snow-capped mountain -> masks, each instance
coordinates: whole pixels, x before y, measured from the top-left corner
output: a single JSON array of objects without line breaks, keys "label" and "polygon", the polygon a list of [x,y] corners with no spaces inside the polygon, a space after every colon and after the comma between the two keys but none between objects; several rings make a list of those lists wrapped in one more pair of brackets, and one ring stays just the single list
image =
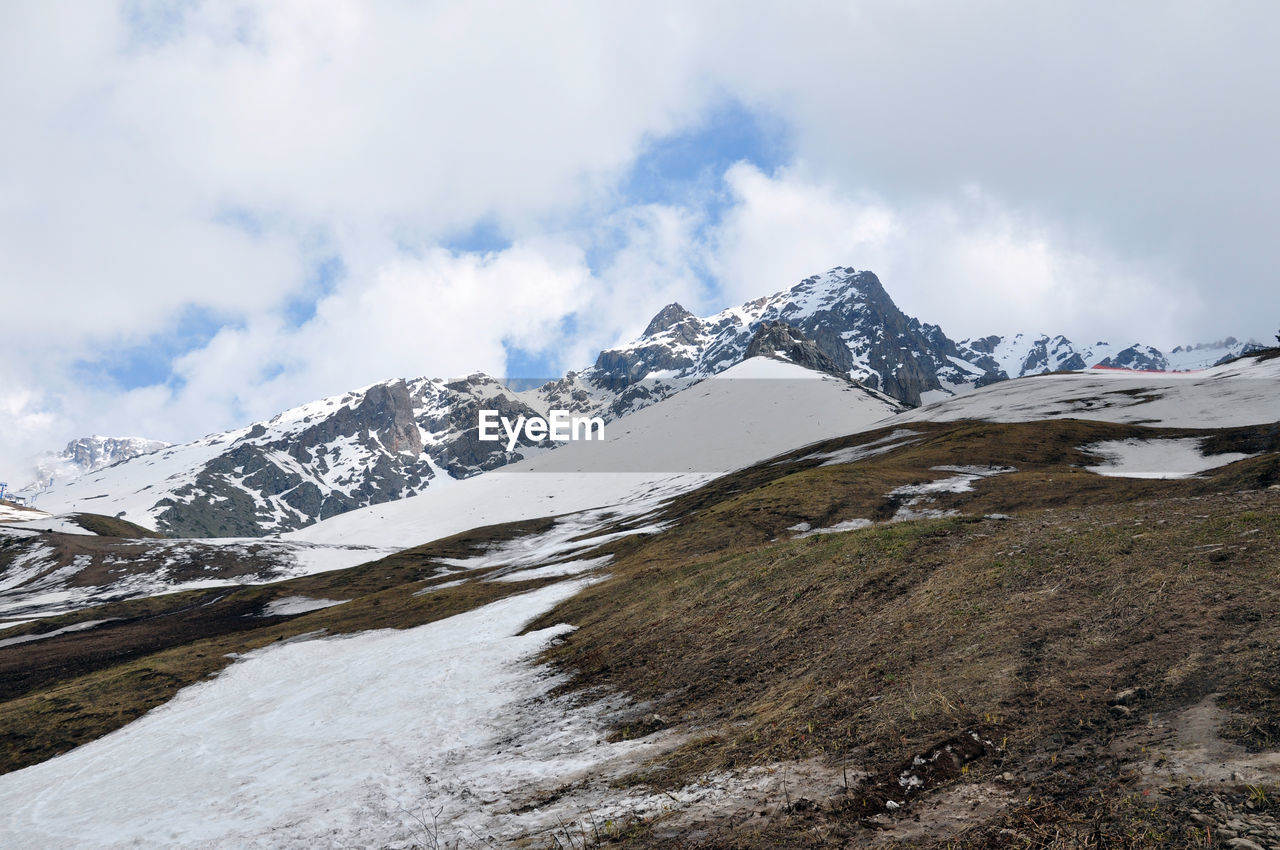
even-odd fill
[{"label": "snow-capped mountain", "polygon": [[35,482],[23,489],[35,493],[41,492],[57,482],[67,482],[84,475],[131,458],[168,448],[171,444],[166,442],[134,437],[117,438],[94,435],[71,440],[61,452],[47,454],[36,461]]},{"label": "snow-capped mountain", "polygon": [[571,443],[469,480],[429,489],[418,498],[356,510],[283,536],[285,541],[331,545],[336,543],[387,546],[408,546],[480,526],[609,506],[609,512],[627,514],[626,504],[653,507],[659,496],[671,496],[721,474],[813,442],[865,429],[903,409],[899,403],[849,382],[761,355],[738,363],[699,385],[695,391],[677,393],[615,423],[607,441]]},{"label": "snow-capped mountain", "polygon": [[795,329],[842,372],[865,385],[912,405],[920,403],[923,392],[974,381],[983,373],[961,359],[959,350],[940,328],[907,316],[895,305],[874,273],[847,268],[837,268],[804,280],[790,289],[731,308],[707,318],[698,318],[678,304],[668,305],[656,316],[636,342],[602,352],[592,369],[583,374],[590,381],[620,391],[656,373],[679,377],[712,375],[742,360],[760,328],[780,322]]},{"label": "snow-capped mountain", "polygon": [[1100,341],[1083,347],[1062,336],[991,336],[954,342],[940,327],[906,315],[895,304],[873,272],[838,267],[806,279],[787,290],[734,307],[707,318],[698,318],[678,304],[670,304],[657,314],[637,341],[601,353],[594,366],[576,377],[580,381],[623,392],[639,382],[680,381],[716,373],[744,358],[758,335],[776,325],[787,325],[798,339],[807,340],[813,352],[805,365],[843,374],[913,406],[1002,380],[1055,371],[1083,369],[1098,365],[1141,370],[1169,371],[1205,368],[1264,346],[1231,338],[1219,342],[1177,347],[1167,354],[1139,342],[1124,348]]},{"label": "snow-capped mountain", "polygon": [[957,344],[965,360],[992,376],[981,383],[1058,371],[1072,371],[1098,366],[1148,371],[1183,371],[1208,368],[1230,359],[1265,347],[1255,342],[1241,342],[1232,337],[1217,342],[1176,347],[1166,354],[1150,346],[1136,343],[1124,348],[1101,341],[1088,345],[1078,345],[1061,335],[1031,337],[1023,333],[1007,337],[995,336],[963,340]]},{"label": "snow-capped mountain", "polygon": [[[643,409],[755,355],[772,355],[817,371],[850,378],[888,399],[916,405],[1010,378],[1101,365],[1138,369],[1185,369],[1209,364],[1259,346],[1230,339],[1212,345],[1179,347],[1167,355],[1141,344],[1119,349],[1102,342],[1082,348],[1063,337],[992,336],[956,343],[938,327],[908,316],[896,306],[874,273],[841,266],[773,294],[701,319],[676,303],[661,309],[636,341],[601,352],[593,366],[520,393],[481,373],[451,382],[437,378],[398,379],[300,406],[259,424],[133,457],[69,481],[58,476],[40,498],[40,507],[55,512],[80,511],[113,515],[177,536],[256,536],[291,531],[354,509],[414,496],[442,477],[464,478],[534,456],[549,446],[522,439],[509,451],[504,443],[478,440],[478,410],[495,409],[510,419],[561,409],[614,421]],[[95,456],[120,460],[103,447]],[[89,446],[79,454],[95,457]]]},{"label": "snow-capped mountain", "polygon": [[182,537],[256,536],[298,528],[354,508],[415,495],[441,474],[459,478],[502,465],[521,454],[506,452],[502,444],[478,442],[476,432],[477,411],[482,405],[512,417],[539,412],[490,377],[477,374],[454,382],[439,379],[393,380],[300,406],[266,421],[137,457],[53,487],[40,497],[41,507],[59,512],[80,511],[124,516],[131,521]]}]

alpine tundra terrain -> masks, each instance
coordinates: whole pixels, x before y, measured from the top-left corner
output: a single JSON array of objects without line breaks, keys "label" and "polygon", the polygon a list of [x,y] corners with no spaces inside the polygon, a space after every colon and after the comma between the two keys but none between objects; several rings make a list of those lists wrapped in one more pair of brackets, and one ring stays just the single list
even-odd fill
[{"label": "alpine tundra terrain", "polygon": [[[1052,359],[1053,374],[1012,375],[1006,340],[952,343],[936,328],[891,315],[875,276],[841,269],[707,320],[667,307],[637,344],[602,354],[594,369],[523,394],[488,379],[382,387],[300,408],[264,425],[124,461],[73,481],[94,497],[43,515],[8,506],[0,553],[0,754],[0,847],[1280,847],[1280,349],[1262,350],[1193,372],[1093,368]],[[562,407],[608,414],[608,440],[489,456],[449,476],[481,402],[513,411]],[[286,468],[304,482],[309,469],[335,483],[312,514],[248,482]],[[409,483],[324,515],[324,501],[380,464]],[[173,540],[161,514],[225,522],[239,537]],[[448,456],[417,415],[427,398],[454,434]],[[234,497],[218,483],[240,486],[251,513],[216,513]],[[353,446],[349,468],[310,443]],[[155,512],[147,486],[173,501]]]}]

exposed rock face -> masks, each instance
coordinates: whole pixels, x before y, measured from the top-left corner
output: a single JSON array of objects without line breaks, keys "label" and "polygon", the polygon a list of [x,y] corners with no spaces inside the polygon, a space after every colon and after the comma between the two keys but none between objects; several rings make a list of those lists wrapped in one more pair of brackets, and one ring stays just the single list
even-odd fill
[{"label": "exposed rock face", "polygon": [[1150,346],[1134,345],[1102,360],[1097,365],[1107,367],[1139,370],[1166,371],[1169,367],[1169,363],[1162,353]]},{"label": "exposed rock face", "polygon": [[813,370],[847,378],[845,371],[819,348],[815,342],[796,329],[780,321],[765,322],[760,325],[747,348],[746,357],[768,356],[779,357]]},{"label": "exposed rock face", "polygon": [[677,303],[672,303],[663,308],[651,321],[644,332],[643,336],[653,336],[668,330],[678,325],[687,324],[689,319],[697,320],[695,315]]},{"label": "exposed rock face", "polygon": [[441,472],[460,479],[520,459],[520,449],[530,445],[523,439],[514,452],[506,452],[505,444],[478,440],[477,422],[480,408],[495,409],[512,420],[541,413],[490,377],[475,375],[456,381],[400,380],[374,385],[361,392],[308,405],[238,432],[206,438],[209,444],[228,446],[197,467],[185,482],[173,486],[155,501],[151,519],[158,529],[176,536],[255,536],[292,530],[355,508],[409,497],[425,488]]}]

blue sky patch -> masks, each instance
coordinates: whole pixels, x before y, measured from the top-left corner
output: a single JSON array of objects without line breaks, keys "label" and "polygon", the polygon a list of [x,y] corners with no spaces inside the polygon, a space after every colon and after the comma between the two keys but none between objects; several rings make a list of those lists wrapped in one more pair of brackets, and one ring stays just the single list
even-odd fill
[{"label": "blue sky patch", "polygon": [[510,248],[513,243],[502,231],[497,222],[490,216],[477,221],[471,228],[447,238],[442,242],[443,246],[454,254],[473,253],[485,254],[502,252]]},{"label": "blue sky patch", "polygon": [[172,366],[175,359],[207,345],[221,329],[235,324],[228,317],[203,308],[188,307],[179,316],[174,324],[167,330],[154,334],[143,343],[118,349],[95,360],[79,360],[73,367],[79,379],[87,383],[111,382],[120,389],[126,391],[142,387],[167,385],[176,390],[185,382],[173,372]]},{"label": "blue sky patch", "polygon": [[302,293],[287,300],[282,310],[282,316],[287,325],[292,328],[299,328],[315,317],[318,303],[323,298],[334,291],[339,281],[347,275],[347,267],[339,255],[328,255],[315,263],[308,276]]},{"label": "blue sky patch", "polygon": [[683,132],[651,140],[636,160],[622,184],[622,192],[629,203],[698,204],[711,223],[716,223],[729,202],[722,179],[725,171],[736,163],[745,161],[770,174],[792,157],[792,145],[782,120],[764,113],[751,111],[732,99],[707,110],[699,123]]}]

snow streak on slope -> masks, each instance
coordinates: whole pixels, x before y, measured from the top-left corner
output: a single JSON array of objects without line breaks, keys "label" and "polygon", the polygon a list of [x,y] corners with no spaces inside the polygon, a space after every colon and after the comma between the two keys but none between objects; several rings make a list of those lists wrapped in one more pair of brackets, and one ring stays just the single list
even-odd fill
[{"label": "snow streak on slope", "polygon": [[958,397],[925,406],[900,415],[901,421],[954,421],[963,419],[1014,422],[1053,418],[1071,418],[1172,427],[1208,428],[1254,425],[1280,421],[1280,358],[1246,358],[1227,364],[1192,373],[1146,374],[1106,370],[1089,370],[1077,373],[1039,376],[995,384]]},{"label": "snow streak on slope", "polygon": [[433,488],[413,498],[350,512],[285,536],[290,540],[412,546],[478,526],[613,506],[617,511],[634,516],[652,510],[658,502],[722,474],[817,441],[859,431],[895,412],[891,404],[845,381],[776,360],[755,357],[685,391],[607,426],[605,441],[572,443],[542,456],[442,488]]},{"label": "snow streak on slope", "polygon": [[397,549],[341,544],[326,544],[256,538],[203,540],[140,540],[90,537],[66,546],[67,538],[33,532],[20,526],[0,526],[0,543],[22,552],[0,572],[0,627],[14,625],[10,621],[58,615],[103,603],[187,590],[270,582],[354,566],[386,556]]},{"label": "snow streak on slope", "polygon": [[519,636],[524,624],[583,587],[581,581],[555,585],[425,626],[279,645],[247,655],[214,680],[185,689],[175,699],[127,727],[69,753],[0,778],[0,845],[50,848],[147,846],[242,848],[311,848],[319,846],[408,846],[428,840],[413,816],[442,809],[442,841],[521,830],[521,817],[507,814],[521,791],[639,747],[638,743],[605,744],[599,711],[545,698],[557,679],[526,662],[568,625]]},{"label": "snow streak on slope", "polygon": [[51,515],[43,511],[16,506],[0,502],[0,523],[21,523],[44,519],[48,519]]}]

